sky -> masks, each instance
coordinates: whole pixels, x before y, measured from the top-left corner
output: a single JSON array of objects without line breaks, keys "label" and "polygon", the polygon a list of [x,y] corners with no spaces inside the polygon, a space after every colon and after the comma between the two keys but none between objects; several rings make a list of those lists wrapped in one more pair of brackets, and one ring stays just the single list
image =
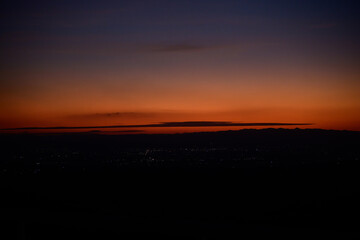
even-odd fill
[{"label": "sky", "polygon": [[61,126],[57,131],[83,131],[85,126],[120,126],[118,132],[177,132],[269,127],[276,122],[278,127],[293,128],[297,127],[348,130],[360,130],[360,1],[278,0],[212,0],[94,1],[36,1],[5,1],[0,10],[0,129],[19,128],[48,131]]}]

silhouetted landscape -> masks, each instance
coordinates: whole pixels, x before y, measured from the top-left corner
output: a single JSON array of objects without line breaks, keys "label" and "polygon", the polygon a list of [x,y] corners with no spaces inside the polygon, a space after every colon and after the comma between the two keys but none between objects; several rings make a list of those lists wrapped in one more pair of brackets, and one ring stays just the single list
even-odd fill
[{"label": "silhouetted landscape", "polygon": [[163,134],[105,135],[100,132],[39,134],[0,134],[3,156],[0,164],[1,178],[1,215],[5,232],[19,239],[85,239],[89,238],[104,239],[144,239],[154,237],[158,239],[255,239],[275,237],[279,239],[322,239],[330,237],[341,239],[359,238],[360,197],[359,192],[360,132],[311,129],[266,129],[258,130],[247,129],[235,131],[176,134]]},{"label": "silhouetted landscape", "polygon": [[2,1],[0,11],[0,239],[39,240],[66,239],[199,239],[360,239],[360,67],[360,1],[350,0],[252,0],[100,0],[32,0]]}]

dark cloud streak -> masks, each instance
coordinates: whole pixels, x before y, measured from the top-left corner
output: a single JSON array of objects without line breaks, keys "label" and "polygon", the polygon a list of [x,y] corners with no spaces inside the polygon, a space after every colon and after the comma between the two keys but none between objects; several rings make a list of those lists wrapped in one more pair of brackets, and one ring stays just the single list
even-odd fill
[{"label": "dark cloud streak", "polygon": [[161,113],[155,112],[110,112],[106,113],[96,113],[90,114],[76,115],[72,115],[69,117],[82,117],[89,118],[114,117],[130,117],[134,118],[134,117],[138,118],[149,117],[153,117],[158,115]]},{"label": "dark cloud streak", "polygon": [[190,44],[166,44],[162,45],[158,45],[150,46],[149,49],[154,52],[192,52],[196,51],[205,50],[212,48],[212,47],[200,45]]},{"label": "dark cloud streak", "polygon": [[121,125],[99,126],[71,126],[65,127],[67,126],[49,127],[30,127],[14,128],[0,129],[3,130],[61,130],[82,129],[96,129],[119,128],[139,128],[162,127],[225,127],[248,126],[252,127],[259,126],[295,126],[312,125],[312,123],[239,123],[220,121],[187,121],[185,122],[165,122],[153,124],[133,125]]}]

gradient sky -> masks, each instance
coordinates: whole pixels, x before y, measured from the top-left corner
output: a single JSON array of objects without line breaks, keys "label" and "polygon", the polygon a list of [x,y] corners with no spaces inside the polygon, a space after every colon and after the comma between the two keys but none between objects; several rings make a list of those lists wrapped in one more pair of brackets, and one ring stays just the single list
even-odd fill
[{"label": "gradient sky", "polygon": [[164,122],[199,121],[226,121],[238,123],[311,123],[313,128],[360,130],[360,1],[313,1],[299,0],[287,1],[247,0],[135,1],[73,1],[5,1],[0,10],[0,128],[71,126],[140,125]]}]

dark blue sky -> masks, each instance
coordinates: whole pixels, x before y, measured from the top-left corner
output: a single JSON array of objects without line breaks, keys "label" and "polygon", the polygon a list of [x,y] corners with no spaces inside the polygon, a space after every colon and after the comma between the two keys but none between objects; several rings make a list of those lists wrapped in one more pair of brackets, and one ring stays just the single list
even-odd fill
[{"label": "dark blue sky", "polygon": [[[40,53],[27,56],[23,59],[16,53],[21,50],[28,52],[39,50],[45,55],[53,52],[66,50],[71,51],[80,48],[86,51],[96,48],[112,48],[107,51],[113,51],[121,48],[139,50],[150,47],[168,47],[180,45],[189,46],[189,49],[220,47],[224,45],[245,44],[272,44],[278,42],[299,52],[308,51],[319,51],[320,55],[351,56],[353,50],[358,56],[359,50],[355,48],[360,39],[359,20],[359,1],[202,1],[193,1],[9,1],[1,7],[1,46],[7,58],[15,58],[19,60],[33,60],[25,58],[39,57]],[[43,61],[48,61],[51,56],[47,55]]]}]

